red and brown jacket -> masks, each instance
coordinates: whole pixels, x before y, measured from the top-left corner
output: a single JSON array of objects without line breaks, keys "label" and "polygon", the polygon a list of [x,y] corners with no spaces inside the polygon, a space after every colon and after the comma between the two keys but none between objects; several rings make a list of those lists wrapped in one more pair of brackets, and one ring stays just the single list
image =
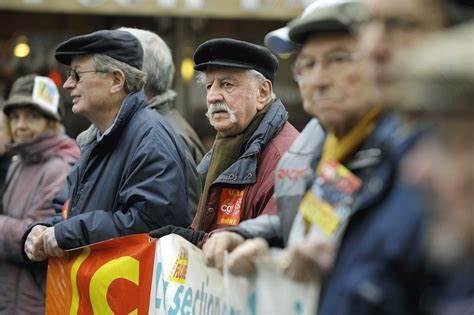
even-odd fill
[{"label": "red and brown jacket", "polygon": [[[287,121],[287,113],[282,103],[278,100],[273,103],[260,124],[245,146],[244,152],[235,163],[218,176],[211,186],[207,200],[207,210],[202,229],[208,233],[221,228],[236,225],[243,221],[265,214],[277,215],[276,202],[273,197],[275,180],[275,169],[280,158],[288,149],[300,133]],[[198,170],[203,180],[206,175],[213,151],[209,151],[198,166]],[[195,228],[197,223],[195,219],[190,227]]]}]

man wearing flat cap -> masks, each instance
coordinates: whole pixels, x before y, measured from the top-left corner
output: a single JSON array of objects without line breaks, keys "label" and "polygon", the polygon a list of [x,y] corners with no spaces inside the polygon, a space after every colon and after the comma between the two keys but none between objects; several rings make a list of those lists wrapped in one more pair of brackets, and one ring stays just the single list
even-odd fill
[{"label": "man wearing flat cap", "polygon": [[81,158],[68,175],[68,200],[63,209],[63,216],[39,223],[32,228],[25,241],[25,252],[30,260],[37,261],[44,260],[51,256],[59,256],[66,250],[129,234],[147,232],[158,227],[171,224],[182,226],[188,226],[191,220],[187,214],[187,202],[188,188],[186,184],[187,171],[183,152],[179,149],[178,140],[169,127],[157,113],[155,118],[149,111],[143,89],[146,75],[142,70],[143,50],[138,40],[130,32],[115,30],[102,30],[90,34],[74,37],[60,44],[56,49],[55,56],[58,61],[71,67],[63,87],[70,92],[73,104],[72,112],[85,116],[92,124],[86,139],[81,139]]},{"label": "man wearing flat cap", "polygon": [[267,48],[255,44],[227,38],[209,40],[198,47],[194,55],[195,69],[202,72],[202,80],[206,89],[206,98],[208,110],[206,115],[217,133],[212,149],[205,155],[198,168],[204,187],[191,228],[187,229],[172,227],[166,227],[150,233],[156,238],[171,233],[179,234],[194,243],[200,245],[207,239],[206,234],[217,229],[236,225],[245,220],[265,214],[276,215],[276,204],[272,197],[274,190],[274,171],[279,159],[297,137],[298,132],[287,120],[287,113],[281,101],[275,97],[272,88],[275,72],[278,66],[278,61]]}]

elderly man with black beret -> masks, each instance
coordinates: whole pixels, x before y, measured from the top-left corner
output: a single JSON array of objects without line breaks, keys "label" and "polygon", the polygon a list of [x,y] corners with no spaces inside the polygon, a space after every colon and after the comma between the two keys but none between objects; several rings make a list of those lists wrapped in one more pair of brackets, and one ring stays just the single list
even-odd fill
[{"label": "elderly man with black beret", "polygon": [[272,197],[274,190],[274,171],[280,158],[298,136],[298,132],[287,120],[288,115],[283,104],[273,93],[274,76],[278,66],[278,61],[267,48],[255,44],[227,38],[209,40],[198,47],[194,55],[195,69],[202,72],[201,80],[206,88],[207,116],[211,125],[216,129],[217,133],[212,149],[205,156],[198,167],[204,187],[191,228],[184,229],[171,226],[160,229],[151,233],[155,238],[171,233],[179,234],[195,244],[202,245],[207,238],[207,233],[217,229],[236,225],[245,220],[265,214],[276,215],[276,204]]},{"label": "elderly man with black beret", "polygon": [[68,200],[63,209],[63,217],[55,217],[48,221],[39,223],[33,227],[27,236],[25,244],[25,252],[32,261],[40,261],[52,256],[59,256],[66,250],[125,235],[146,232],[165,225],[187,226],[191,222],[187,212],[188,188],[186,184],[187,172],[184,155],[178,144],[178,140],[161,116],[149,112],[143,88],[146,76],[142,70],[143,50],[138,40],[129,32],[117,30],[102,30],[90,34],[74,37],[62,43],[56,48],[55,57],[61,63],[70,66],[67,79],[63,87],[70,92],[73,104],[72,112],[85,116],[92,124],[86,139],[81,140],[81,158],[68,176]]}]

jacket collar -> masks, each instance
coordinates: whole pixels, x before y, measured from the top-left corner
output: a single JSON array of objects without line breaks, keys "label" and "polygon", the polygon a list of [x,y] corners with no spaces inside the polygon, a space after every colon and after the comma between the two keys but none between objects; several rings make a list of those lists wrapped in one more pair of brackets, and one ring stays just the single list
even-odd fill
[{"label": "jacket collar", "polygon": [[[388,144],[393,143],[400,133],[400,122],[397,116],[389,113],[383,113],[380,117],[373,131],[363,143],[362,147],[358,150],[352,159],[345,163],[347,168],[354,171],[378,164],[381,160],[383,150],[391,150]],[[298,152],[298,154],[312,154],[311,165],[313,169],[318,165],[322,152],[321,147],[315,148],[309,147],[301,151],[305,153]],[[317,120],[313,119],[309,122],[317,125]],[[326,137],[327,133],[323,136]]]},{"label": "jacket collar", "polygon": [[[217,178],[213,184],[220,183],[244,185],[254,184],[256,181],[256,173],[258,161],[258,153],[262,152],[267,144],[274,138],[283,127],[287,120],[288,116],[287,112],[280,100],[276,99],[270,106],[271,106],[258,127],[244,146],[244,151],[236,162],[234,163]],[[212,149],[204,157],[198,167],[198,172],[202,175],[207,173],[212,154]]]},{"label": "jacket collar", "polygon": [[380,201],[391,186],[398,167],[398,160],[396,157],[400,149],[399,144],[402,138],[407,137],[403,135],[402,126],[398,116],[388,113],[384,113],[380,118],[375,129],[365,142],[361,149],[355,155],[346,165],[350,170],[354,172],[361,178],[363,185],[361,189],[355,198],[353,206],[353,213],[357,212],[361,209],[370,207],[370,205]]},{"label": "jacket collar", "polygon": [[172,107],[173,102],[175,99],[177,95],[175,91],[170,89],[167,90],[161,94],[154,96],[149,102],[149,103],[148,107],[152,108],[156,110],[160,113],[166,112],[170,110]]},{"label": "jacket collar", "polygon": [[[379,118],[375,128],[365,141],[362,146],[356,153],[352,159],[345,163],[345,166],[359,177],[363,183],[361,190],[356,194],[352,208],[354,213],[363,208],[367,208],[370,204],[379,200],[390,187],[400,153],[400,144],[408,142],[400,139],[408,139],[402,133],[401,122],[397,116],[385,111]],[[313,154],[310,161],[311,169],[315,169],[321,157],[321,148],[314,150],[310,150]]]},{"label": "jacket collar", "polygon": [[108,128],[107,132],[100,136],[99,130],[93,125],[92,125],[86,130],[80,134],[78,136],[76,140],[81,150],[87,145],[95,141],[98,143],[105,141],[112,138],[120,133],[133,115],[140,109],[146,107],[146,100],[145,95],[143,90],[140,90],[139,92],[128,94],[123,101],[118,114],[113,123],[111,127]]}]

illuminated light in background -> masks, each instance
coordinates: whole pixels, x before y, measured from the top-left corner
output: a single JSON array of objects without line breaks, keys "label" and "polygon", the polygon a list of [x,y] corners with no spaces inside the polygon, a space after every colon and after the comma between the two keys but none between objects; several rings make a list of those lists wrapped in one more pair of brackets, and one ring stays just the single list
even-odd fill
[{"label": "illuminated light in background", "polygon": [[20,42],[15,45],[14,52],[15,57],[19,58],[23,58],[27,57],[30,53],[30,49],[29,45],[25,42]]},{"label": "illuminated light in background", "polygon": [[194,65],[195,65],[192,59],[190,58],[184,58],[181,64],[181,75],[184,81],[186,82],[190,81],[193,77],[194,73]]},{"label": "illuminated light in background", "polygon": [[240,0],[240,5],[242,9],[249,10],[256,10],[262,5],[260,0]]},{"label": "illuminated light in background", "polygon": [[185,6],[189,8],[199,9],[204,7],[204,1],[202,0],[185,0]]},{"label": "illuminated light in background", "polygon": [[16,38],[15,44],[16,42],[13,52],[15,57],[19,58],[23,58],[27,57],[30,53],[30,47],[28,44],[28,39],[25,35],[21,35]]}]

